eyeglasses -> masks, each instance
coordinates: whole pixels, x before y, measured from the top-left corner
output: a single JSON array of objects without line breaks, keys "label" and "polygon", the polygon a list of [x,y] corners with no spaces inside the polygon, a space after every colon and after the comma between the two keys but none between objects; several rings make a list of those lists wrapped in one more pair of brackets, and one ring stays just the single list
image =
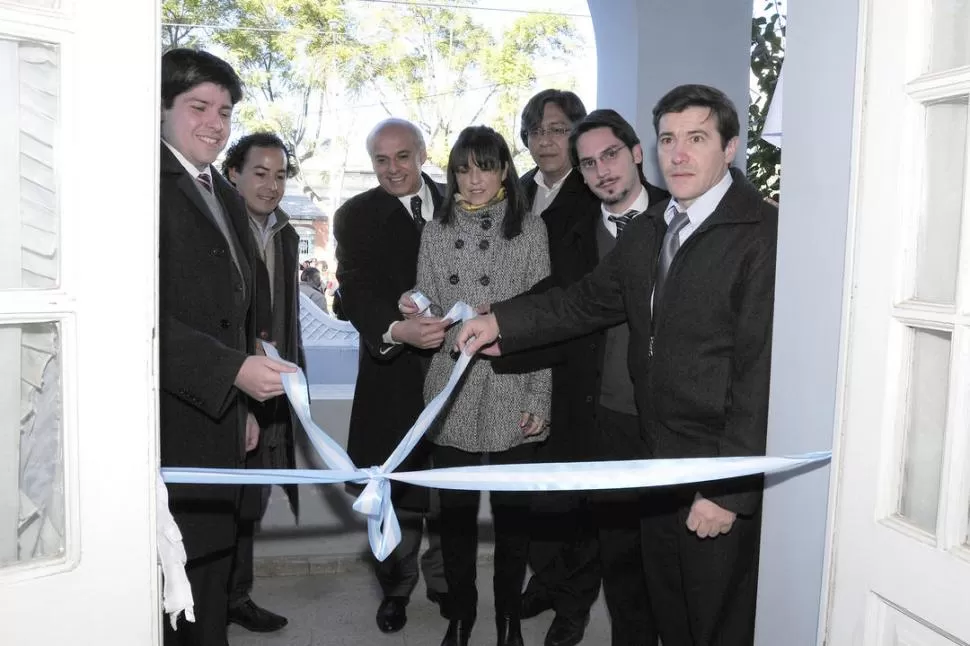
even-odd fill
[{"label": "eyeglasses", "polygon": [[559,126],[548,128],[536,127],[527,131],[528,136],[531,138],[539,138],[545,136],[560,138],[567,136],[571,132],[570,128]]},{"label": "eyeglasses", "polygon": [[606,149],[600,154],[598,158],[589,157],[578,160],[581,171],[591,171],[595,169],[598,161],[604,164],[610,164],[615,161],[620,152],[626,148],[624,145],[617,145]]}]

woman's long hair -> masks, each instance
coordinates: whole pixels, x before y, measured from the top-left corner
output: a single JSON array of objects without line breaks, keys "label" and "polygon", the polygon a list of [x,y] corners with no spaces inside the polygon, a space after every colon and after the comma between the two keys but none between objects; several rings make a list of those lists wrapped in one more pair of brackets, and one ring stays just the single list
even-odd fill
[{"label": "woman's long hair", "polygon": [[505,239],[511,239],[520,234],[522,230],[522,221],[526,213],[525,205],[517,174],[509,147],[503,137],[494,130],[486,126],[470,126],[461,131],[450,153],[447,170],[447,185],[445,197],[439,216],[440,220],[443,224],[449,224],[453,221],[455,204],[458,193],[457,174],[458,168],[473,163],[485,171],[500,171],[504,167],[508,168],[503,184],[507,201],[507,205],[501,233]]}]

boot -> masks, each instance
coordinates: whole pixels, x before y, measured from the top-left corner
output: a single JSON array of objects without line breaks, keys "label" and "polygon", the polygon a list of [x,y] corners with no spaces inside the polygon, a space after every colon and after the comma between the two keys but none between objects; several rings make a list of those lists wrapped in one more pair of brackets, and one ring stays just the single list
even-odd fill
[{"label": "boot", "polygon": [[446,633],[440,646],[468,646],[470,636],[474,623],[474,619],[470,620],[450,620]]},{"label": "boot", "polygon": [[496,619],[497,631],[498,637],[497,642],[497,646],[524,646],[519,616],[500,615]]}]

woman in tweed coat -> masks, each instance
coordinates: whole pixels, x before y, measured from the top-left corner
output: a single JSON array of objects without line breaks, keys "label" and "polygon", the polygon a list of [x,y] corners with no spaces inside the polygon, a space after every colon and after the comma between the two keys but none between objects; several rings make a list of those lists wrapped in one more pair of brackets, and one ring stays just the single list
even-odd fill
[{"label": "woman in tweed coat", "polygon": [[[497,302],[524,292],[550,273],[546,234],[542,219],[529,215],[523,204],[511,154],[503,137],[489,127],[479,126],[463,129],[449,156],[446,198],[436,218],[423,229],[416,287],[446,312],[457,300],[475,304]],[[457,392],[427,435],[434,445],[433,458],[436,467],[533,462],[536,447],[548,434],[552,371],[547,369],[525,374],[495,374],[489,359],[475,358]],[[442,549],[449,592],[449,627],[441,646],[465,645],[476,617],[477,599],[476,576],[479,491],[440,491]],[[528,502],[526,494],[493,492],[491,498],[495,538],[494,592],[499,646],[520,646],[519,601],[526,567]],[[426,402],[442,390],[456,361],[451,352],[459,326],[454,326],[432,360],[425,382]]]}]

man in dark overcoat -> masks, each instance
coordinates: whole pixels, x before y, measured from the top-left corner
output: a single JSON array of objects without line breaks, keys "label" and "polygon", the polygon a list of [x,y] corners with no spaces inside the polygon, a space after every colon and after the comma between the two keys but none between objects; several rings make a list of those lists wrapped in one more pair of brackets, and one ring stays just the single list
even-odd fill
[{"label": "man in dark overcoat", "polygon": [[[416,126],[402,119],[388,119],[378,124],[367,138],[367,147],[379,185],[348,200],[335,214],[337,277],[340,287],[342,312],[360,333],[360,360],[349,429],[348,454],[359,467],[377,466],[386,460],[424,408],[423,383],[430,356],[425,350],[433,350],[444,341],[445,324],[436,317],[419,317],[405,320],[397,306],[399,295],[415,286],[421,230],[441,203],[441,189],[420,170],[427,156],[422,134]],[[377,624],[382,632],[398,632],[406,623],[406,607],[418,579],[418,554],[430,497],[427,489],[393,483],[392,496],[401,526],[402,542],[385,561],[377,563],[376,571],[384,596],[377,613]],[[446,590],[437,534],[429,520],[430,549],[421,559],[429,598],[440,603]],[[422,441],[399,469],[404,471],[428,468],[428,447]]]},{"label": "man in dark overcoat", "polygon": [[[241,468],[247,452],[257,445],[259,429],[250,408],[254,401],[264,401],[283,393],[281,373],[292,368],[255,353],[255,325],[262,300],[254,274],[254,256],[244,209],[239,195],[211,166],[229,138],[232,109],[241,97],[240,81],[231,67],[219,58],[202,51],[175,48],[162,57],[159,237],[160,450],[162,466]],[[194,597],[196,622],[179,619],[177,632],[165,621],[165,645],[226,646],[227,594],[234,545],[240,489],[236,486],[170,485],[169,506],[183,536],[187,557],[186,570]]]},{"label": "man in dark overcoat", "polygon": [[[300,326],[298,269],[299,237],[286,214],[279,206],[285,192],[286,179],[291,175],[290,155],[283,141],[274,133],[258,132],[243,136],[229,148],[222,166],[223,173],[242,196],[246,209],[249,228],[258,261],[254,273],[260,284],[260,292],[269,295],[268,318],[255,322],[258,339],[272,342],[282,358],[306,370]],[[229,621],[255,632],[275,632],[288,624],[287,618],[255,604],[250,594],[254,581],[254,533],[268,506],[270,485],[247,485],[243,489],[229,603]],[[294,427],[299,424],[286,397],[278,397],[253,407],[260,428],[260,443],[247,456],[246,463],[249,468],[295,468]],[[284,485],[294,515],[298,517],[298,498],[296,485]]]},{"label": "man in dark overcoat", "polygon": [[[778,209],[765,201],[740,171],[730,167],[736,151],[740,127],[735,107],[723,93],[709,86],[690,85],[674,88],[653,108],[659,163],[672,198],[631,221],[614,250],[587,276],[571,287],[493,305],[490,314],[465,324],[458,341],[469,352],[502,338],[488,353],[508,352],[581,334],[626,320],[630,326],[629,363],[648,456],[659,458],[678,458],[764,455],[766,440]],[[663,644],[722,646],[753,643],[763,480],[760,476],[650,489],[646,494],[642,531],[645,572],[650,602]],[[610,149],[599,155],[579,158],[580,167],[604,174],[623,151]]]}]

